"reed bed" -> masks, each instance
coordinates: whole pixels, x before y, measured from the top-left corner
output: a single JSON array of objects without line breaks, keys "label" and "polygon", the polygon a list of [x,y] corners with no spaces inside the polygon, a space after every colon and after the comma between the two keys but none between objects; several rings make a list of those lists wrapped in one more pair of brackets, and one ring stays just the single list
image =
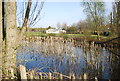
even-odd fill
[{"label": "reed bed", "polygon": [[[89,42],[86,40],[82,40],[84,41],[77,42],[72,38],[65,39],[62,37],[56,37],[52,36],[44,37],[35,36],[33,37],[25,37],[23,41],[21,43],[21,48],[19,53],[20,55],[18,59],[19,64],[22,58],[22,62],[24,61],[23,65],[24,64],[25,66],[27,62],[30,61],[36,60],[38,66],[42,66],[36,69],[35,70],[36,73],[39,69],[39,72],[43,72],[43,69],[45,69],[49,70],[50,73],[54,73],[55,72],[60,73],[64,75],[69,76],[73,74],[74,74],[75,78],[80,79],[78,78],[83,77],[84,73],[87,73],[89,79],[93,78],[94,77],[100,77],[102,72],[104,72],[106,69],[106,64],[113,61],[113,57],[117,57],[116,56],[111,54],[109,55],[105,55],[108,54],[107,51],[104,51],[107,48],[104,48],[99,45],[94,44],[94,42]],[[112,64],[114,63],[110,64],[112,66],[116,65],[116,67],[120,67],[116,64]],[[61,70],[61,66],[65,66],[64,69],[65,70]],[[29,60],[30,59],[25,60],[30,56],[31,59]],[[49,72],[45,72],[47,76],[47,74]],[[29,54],[25,56],[24,54]],[[101,54],[102,49],[103,51]],[[110,68],[112,67],[108,67],[107,65],[108,68]],[[29,53],[26,52],[30,51],[29,52]],[[39,60],[42,59],[44,60]],[[112,69],[111,71],[112,74]],[[53,74],[52,76],[54,76]],[[34,60],[31,60],[32,59]]]}]

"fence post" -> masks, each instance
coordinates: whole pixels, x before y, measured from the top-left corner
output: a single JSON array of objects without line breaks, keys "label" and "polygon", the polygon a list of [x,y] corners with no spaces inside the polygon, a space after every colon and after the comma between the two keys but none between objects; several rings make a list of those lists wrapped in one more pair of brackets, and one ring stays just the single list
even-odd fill
[{"label": "fence post", "polygon": [[84,73],[83,77],[84,81],[87,81],[88,77],[87,73]]},{"label": "fence post", "polygon": [[29,76],[31,81],[32,81],[34,77],[32,72],[31,71]]},{"label": "fence post", "polygon": [[39,76],[40,80],[42,80],[42,73],[40,71]]},{"label": "fence post", "polygon": [[11,68],[11,72],[12,78],[13,80],[15,78],[14,74],[14,70],[15,69]]},{"label": "fence post", "polygon": [[71,79],[73,81],[75,80],[75,76],[76,75],[72,74]]},{"label": "fence post", "polygon": [[20,68],[20,73],[21,81],[27,81],[26,70],[25,66],[21,65],[19,66]]},{"label": "fence post", "polygon": [[49,71],[48,75],[48,79],[52,79],[51,74]]},{"label": "fence post", "polygon": [[59,79],[63,80],[61,79],[63,79],[62,74],[60,74]]},{"label": "fence post", "polygon": [[99,78],[95,77],[95,81],[98,81],[98,79]]},{"label": "fence post", "polygon": [[79,79],[82,80],[82,75],[80,75]]}]

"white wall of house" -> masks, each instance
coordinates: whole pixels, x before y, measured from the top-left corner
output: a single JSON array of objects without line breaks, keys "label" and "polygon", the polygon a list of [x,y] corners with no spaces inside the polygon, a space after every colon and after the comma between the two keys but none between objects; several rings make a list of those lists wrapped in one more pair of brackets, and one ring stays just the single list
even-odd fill
[{"label": "white wall of house", "polygon": [[66,33],[66,31],[64,30],[59,30],[59,33]]},{"label": "white wall of house", "polygon": [[56,34],[63,33],[67,33],[65,32],[67,31],[63,30],[52,29],[48,29],[47,31],[46,29],[46,33],[58,33]]}]

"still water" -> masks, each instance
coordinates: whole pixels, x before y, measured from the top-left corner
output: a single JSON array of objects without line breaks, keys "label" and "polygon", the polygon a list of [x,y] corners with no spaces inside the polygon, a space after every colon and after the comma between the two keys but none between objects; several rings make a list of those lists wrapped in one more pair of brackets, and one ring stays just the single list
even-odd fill
[{"label": "still water", "polygon": [[65,75],[69,75],[72,73],[74,73],[77,78],[79,78],[79,76],[85,74],[83,73],[87,73],[89,76],[89,78],[95,77],[95,76],[101,79],[118,79],[120,74],[120,57],[112,53],[108,50],[106,48],[95,45],[90,45],[86,43],[82,43],[79,45],[78,46],[73,44],[73,42],[69,42],[53,41],[44,41],[39,42],[24,42],[19,48],[17,52],[17,65],[21,64],[25,65],[28,70],[34,69],[37,72],[56,72],[54,71],[61,73]]}]

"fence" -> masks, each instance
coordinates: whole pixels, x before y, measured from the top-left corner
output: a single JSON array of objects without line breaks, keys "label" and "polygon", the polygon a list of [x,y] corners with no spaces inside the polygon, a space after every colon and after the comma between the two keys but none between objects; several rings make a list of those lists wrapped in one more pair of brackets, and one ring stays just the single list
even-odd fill
[{"label": "fence", "polygon": [[[57,79],[61,80],[65,80],[65,79],[69,80],[82,79],[87,80],[88,78],[88,76],[85,72],[82,77],[81,75],[79,78],[76,78],[74,74],[69,75],[71,76],[64,75],[60,73],[56,72],[51,72],[53,73],[49,72],[50,73],[39,72],[35,73],[33,70],[28,72],[26,72],[26,67],[22,65],[18,66],[20,67],[20,74],[21,80],[28,81],[26,80],[31,80],[36,79],[43,80],[47,79],[50,80],[54,79],[52,80],[59,80]],[[90,79],[94,79],[94,81],[98,81],[98,78],[96,77]]]}]

